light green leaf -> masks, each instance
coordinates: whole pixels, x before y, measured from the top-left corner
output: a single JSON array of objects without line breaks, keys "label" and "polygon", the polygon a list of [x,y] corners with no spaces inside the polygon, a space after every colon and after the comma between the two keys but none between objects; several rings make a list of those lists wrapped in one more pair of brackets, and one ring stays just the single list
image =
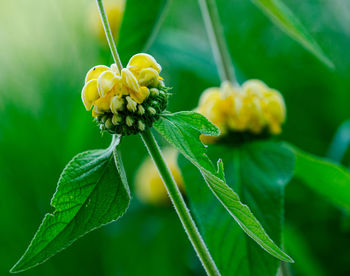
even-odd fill
[{"label": "light green leaf", "polygon": [[[234,189],[239,194],[241,201],[248,205],[270,235],[276,243],[280,245],[283,220],[283,198],[284,186],[293,176],[295,160],[294,153],[282,144],[277,142],[255,142],[236,148],[214,145],[210,146],[208,152],[209,156],[215,158],[222,157],[226,165],[225,169],[228,185]],[[179,163],[186,187],[186,192],[204,238],[215,261],[222,275],[263,276],[275,276],[280,262],[265,252],[240,229],[223,207],[218,205],[215,198],[208,188],[201,186],[200,175],[190,163],[181,158]]]},{"label": "light green leaf", "polygon": [[348,170],[342,166],[324,158],[318,157],[302,151],[296,147],[289,145],[295,152],[297,159],[296,158],[295,177],[300,179],[313,190],[328,199],[335,204],[349,211],[350,211],[350,174]]},{"label": "light green leaf", "polygon": [[[199,128],[198,123],[191,124],[190,112],[185,118],[178,115],[183,112],[179,112],[174,114],[164,116],[153,125],[156,129],[169,143],[173,145],[189,160],[199,169],[210,189],[221,203],[237,222],[243,230],[263,248],[272,255],[284,261],[291,262],[293,260],[287,255],[272,241],[263,228],[251,212],[248,206],[241,203],[237,194],[226,184],[224,179],[220,179],[221,172],[216,172],[215,168],[206,154],[205,148],[198,138],[200,134],[210,133],[212,131],[205,127]],[[192,121],[199,120],[203,122],[201,125],[207,125],[209,121],[203,116],[196,115],[197,119]]]},{"label": "light green leaf", "polygon": [[325,55],[323,51],[307,30],[289,8],[280,0],[251,0],[254,4],[264,12],[271,20],[274,23],[291,37],[298,42],[313,54],[321,61],[330,68],[334,68],[334,65],[330,59]]},{"label": "light green leaf", "polygon": [[137,0],[127,0],[118,40],[118,52],[121,53],[121,59],[125,64],[131,56],[142,51],[147,51],[154,40],[166,13],[169,0],[145,0],[141,1]]},{"label": "light green leaf", "polygon": [[[62,173],[58,183],[57,189],[51,201],[51,205],[55,208],[53,212],[45,215],[43,221],[26,251],[19,261],[15,265],[10,272],[20,272],[33,267],[43,262],[68,246],[81,236],[103,225],[111,222],[117,219],[124,214],[129,204],[130,198],[129,190],[119,157],[116,158],[117,168],[113,156],[113,149],[115,145],[105,150],[94,150],[81,153],[74,157],[68,164]],[[118,152],[114,154],[118,157]]]}]

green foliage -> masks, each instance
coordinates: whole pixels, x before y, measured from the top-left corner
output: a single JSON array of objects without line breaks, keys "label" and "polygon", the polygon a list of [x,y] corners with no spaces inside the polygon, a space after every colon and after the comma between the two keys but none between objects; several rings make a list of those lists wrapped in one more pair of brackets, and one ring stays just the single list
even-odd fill
[{"label": "green foliage", "polygon": [[334,64],[332,62],[324,53],[320,47],[299,20],[285,4],[280,0],[252,0],[252,2],[264,12],[273,22],[290,36],[297,41],[313,54],[321,61],[330,68],[334,68]]},{"label": "green foliage", "polygon": [[118,42],[118,51],[124,64],[133,54],[147,50],[150,46],[155,38],[163,18],[164,17],[169,0],[145,0],[141,1],[135,0],[127,0],[125,10],[121,26]]},{"label": "green foliage", "polygon": [[[209,155],[215,158],[222,157],[226,165],[225,170],[227,177],[228,185],[238,193],[242,202],[248,205],[266,230],[277,243],[281,244],[281,234],[283,226],[283,208],[284,186],[293,176],[295,159],[294,153],[281,143],[265,141],[247,144],[238,148],[231,148],[224,146],[213,145],[209,147]],[[218,205],[210,190],[202,185],[199,173],[185,159],[180,158],[180,167],[185,181],[187,194],[205,240],[213,257],[217,264],[222,275],[259,275],[263,276],[276,275],[279,262],[261,249],[256,243],[249,239],[222,206]]]},{"label": "green foliage", "polygon": [[[84,152],[79,154],[70,161],[62,173],[58,183],[57,190],[52,199],[51,204],[55,209],[53,213],[48,214],[44,217],[43,221],[28,248],[22,257],[12,269],[11,272],[18,272],[26,270],[43,262],[72,243],[77,239],[88,232],[117,219],[124,213],[129,204],[130,196],[128,187],[120,158],[113,159],[113,153],[116,143],[113,143],[110,148],[103,150],[95,150]],[[118,157],[118,152],[114,155]]]},{"label": "green foliage", "polygon": [[302,151],[294,146],[291,146],[295,153],[297,158],[296,159],[295,176],[303,181],[303,183],[335,204],[349,211],[350,211],[350,174],[348,170],[340,165],[338,165],[324,158],[318,157]]},{"label": "green foliage", "polygon": [[297,275],[318,276],[322,276],[326,275],[324,271],[321,267],[320,264],[315,257],[313,252],[309,245],[309,241],[305,240],[305,237],[303,237],[302,232],[297,230],[296,228],[288,224],[284,224],[283,238],[285,247],[294,257],[295,261],[298,266],[296,267]]},{"label": "green foliage", "polygon": [[168,142],[173,145],[189,160],[199,169],[210,189],[221,203],[237,222],[242,229],[263,248],[272,255],[284,261],[292,262],[292,259],[281,250],[271,239],[267,234],[264,229],[246,205],[242,204],[238,196],[225,182],[225,180],[220,178],[222,172],[217,173],[206,153],[204,145],[200,142],[199,138],[200,134],[218,134],[217,131],[213,131],[213,126],[205,117],[193,112],[179,113],[169,114],[162,117],[155,125],[156,130],[165,137]]}]

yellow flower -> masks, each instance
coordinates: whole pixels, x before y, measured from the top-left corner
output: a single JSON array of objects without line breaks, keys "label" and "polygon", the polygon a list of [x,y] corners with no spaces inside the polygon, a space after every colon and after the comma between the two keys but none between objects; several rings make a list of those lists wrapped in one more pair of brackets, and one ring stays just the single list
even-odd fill
[{"label": "yellow flower", "polygon": [[110,133],[125,134],[132,134],[137,133],[137,129],[143,132],[147,126],[151,126],[165,108],[167,104],[167,89],[164,84],[159,75],[161,67],[151,55],[141,53],[132,56],[126,68],[123,68],[120,73],[115,63],[108,67],[104,65],[98,65],[89,70],[85,78],[85,84],[82,90],[82,100],[84,105],[87,110],[93,109],[92,116],[96,117],[103,129],[107,129]]},{"label": "yellow flower", "polygon": [[128,63],[127,68],[123,68],[120,76],[116,64],[113,64],[109,67],[102,65],[94,66],[87,74],[85,80],[85,85],[82,91],[82,100],[87,110],[91,109],[94,104],[96,108],[95,115],[99,112],[107,112],[110,108],[112,98],[117,95],[128,95],[135,101],[140,104],[149,96],[150,92],[148,86],[154,86],[158,85],[159,73],[161,71],[161,67],[151,55],[141,53],[133,56]]},{"label": "yellow flower", "polygon": [[[124,12],[125,4],[125,0],[105,0],[104,5],[106,13],[112,33],[113,37],[118,40],[119,31],[123,16]],[[101,41],[106,42],[105,34],[98,10],[96,7],[96,3],[92,3],[88,16],[88,25],[92,31]]]},{"label": "yellow flower", "polygon": [[[204,91],[199,101],[197,111],[205,116],[221,130],[221,137],[226,135],[230,132],[249,132],[255,134],[259,134],[266,130],[273,134],[279,134],[281,131],[281,126],[285,120],[286,112],[284,101],[282,95],[277,91],[268,87],[266,84],[259,80],[248,80],[240,87],[236,87],[228,82],[223,82],[220,88],[210,88]],[[212,143],[219,138],[208,136],[202,136],[201,138],[204,143]]]},{"label": "yellow flower", "polygon": [[[141,165],[137,173],[135,181],[135,188],[136,196],[142,201],[149,204],[156,205],[168,205],[170,202],[166,189],[160,176],[154,164],[150,158],[147,158]],[[164,157],[181,192],[184,192],[183,177],[182,179],[181,173],[177,165],[177,151],[171,148],[166,148],[163,152]]]}]

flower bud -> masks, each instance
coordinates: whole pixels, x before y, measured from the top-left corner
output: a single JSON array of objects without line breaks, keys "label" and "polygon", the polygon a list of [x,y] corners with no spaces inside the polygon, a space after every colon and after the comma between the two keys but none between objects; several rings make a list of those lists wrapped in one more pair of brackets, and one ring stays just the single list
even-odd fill
[{"label": "flower bud", "polygon": [[150,94],[153,96],[158,96],[159,94],[159,90],[156,88],[151,88],[150,90]]},{"label": "flower bud", "polygon": [[150,107],[149,106],[148,111],[151,115],[155,115],[156,114],[156,110],[152,107]]},{"label": "flower bud", "polygon": [[116,114],[119,112],[117,111],[122,111],[124,109],[124,105],[125,101],[123,100],[124,99],[118,96],[114,96],[111,101],[110,109],[112,113]]},{"label": "flower bud", "polygon": [[138,121],[138,127],[140,131],[144,131],[146,127],[146,126],[142,121]]},{"label": "flower bud", "polygon": [[126,117],[126,125],[130,127],[133,125],[134,121],[132,118],[133,117],[127,116]]},{"label": "flower bud", "polygon": [[115,113],[112,117],[112,121],[113,125],[120,125],[118,124],[122,121],[122,117],[120,115],[116,114]]},{"label": "flower bud", "polygon": [[127,96],[126,98],[127,102],[127,109],[132,112],[136,112],[137,108],[137,104],[131,97]]}]

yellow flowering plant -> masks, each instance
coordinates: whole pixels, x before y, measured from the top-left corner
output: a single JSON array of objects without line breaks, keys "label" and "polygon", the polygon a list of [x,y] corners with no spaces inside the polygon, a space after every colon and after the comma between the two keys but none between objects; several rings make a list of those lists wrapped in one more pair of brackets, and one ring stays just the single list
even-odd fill
[{"label": "yellow flowering plant", "polygon": [[115,63],[109,67],[102,65],[96,66],[90,69],[85,78],[85,85],[82,90],[82,100],[86,109],[92,111],[92,115],[96,120],[102,130],[106,130],[112,134],[126,135],[135,134],[146,129],[146,127],[151,127],[153,123],[166,108],[168,99],[168,88],[165,87],[161,77],[159,75],[161,67],[152,56],[144,53],[140,53],[133,56],[126,67],[119,72]]},{"label": "yellow flowering plant", "polygon": [[[279,246],[283,246],[282,239],[284,220],[284,188],[294,178],[300,179],[318,193],[328,198],[342,208],[349,210],[349,200],[328,190],[341,190],[350,192],[345,186],[350,187],[350,174],[346,169],[333,163],[304,152],[292,145],[275,138],[282,132],[282,126],[286,120],[286,105],[282,94],[266,85],[263,81],[254,79],[248,80],[241,85],[236,80],[228,49],[222,31],[214,0],[200,0],[199,2],[221,81],[221,86],[206,89],[200,97],[198,105],[195,110],[204,116],[220,129],[220,135],[212,136],[203,134],[199,137],[203,143],[208,144],[208,156],[213,159],[219,159],[225,164],[225,168],[219,164],[219,171],[227,180],[227,185],[237,193],[241,201],[251,207],[264,228],[268,230],[272,238]],[[289,266],[266,254],[262,254],[261,249],[249,240],[237,224],[232,223],[230,215],[216,203],[212,196],[212,191],[201,186],[201,176],[187,159],[179,155],[179,166],[183,177],[187,197],[203,232],[203,237],[219,270],[222,275],[234,275],[263,276],[289,273]],[[283,7],[276,1],[268,4],[264,1],[252,1],[272,13],[268,8],[277,9]],[[326,65],[332,64],[324,59]],[[331,180],[330,175],[336,176]]]},{"label": "yellow flowering plant", "polygon": [[[154,204],[170,200],[189,239],[207,275],[232,275],[232,271],[237,271],[241,275],[276,275],[279,264],[292,263],[293,259],[282,250],[281,237],[283,214],[283,188],[295,174],[310,182],[303,172],[307,169],[315,174],[314,163],[308,155],[285,143],[272,140],[272,136],[280,133],[286,117],[286,108],[282,95],[259,80],[248,80],[240,86],[235,80],[232,66],[220,28],[213,0],[200,0],[200,5],[214,48],[222,83],[221,88],[209,88],[202,94],[196,111],[183,111],[172,113],[166,110],[171,95],[162,76],[162,67],[152,55],[135,51],[129,57],[125,68],[122,64],[102,1],[96,0],[101,20],[114,62],[111,66],[96,65],[87,72],[81,92],[82,105],[90,112],[100,131],[112,134],[109,148],[83,152],[74,157],[67,165],[60,176],[56,191],[51,201],[54,211],[46,215],[24,254],[10,272],[20,272],[39,265],[90,231],[117,220],[126,213],[132,198],[120,150],[120,143],[127,143],[128,135],[139,135],[150,156],[141,167],[136,179],[136,192],[140,199]],[[157,131],[173,148],[162,153],[152,131]],[[185,189],[196,220],[192,216],[182,193]],[[138,16],[131,16],[123,22],[122,26],[138,20]],[[349,174],[339,169],[338,174],[345,178]],[[155,16],[151,14],[150,19],[156,24]],[[218,161],[215,166],[209,157]],[[179,152],[179,167],[176,161]],[[139,16],[144,16],[137,10]]]},{"label": "yellow flowering plant", "polygon": [[250,133],[252,138],[263,137],[280,134],[282,130],[282,125],[285,121],[286,117],[286,109],[283,97],[278,91],[270,88],[260,80],[248,80],[241,86],[234,86],[228,81],[224,81],[220,88],[209,88],[203,92],[200,98],[198,106],[196,110],[205,116],[214,124],[219,127],[221,133],[219,137],[202,136],[202,142],[209,143],[219,140],[234,143],[244,134],[247,139]]},{"label": "yellow flowering plant", "polygon": [[[166,111],[169,95],[168,90],[160,74],[162,69],[154,57],[144,52],[132,55],[124,69],[115,45],[102,0],[96,0],[114,63],[110,67],[103,65],[96,65],[88,71],[81,94],[83,105],[92,115],[102,131],[112,133],[112,141],[108,149],[86,151],[74,157],[68,164],[61,174],[56,191],[51,201],[54,212],[46,215],[41,225],[23,256],[12,269],[12,272],[19,272],[38,265],[68,246],[78,238],[96,228],[116,220],[124,214],[128,208],[131,197],[126,175],[119,149],[119,143],[129,135],[139,134],[157,169],[171,201],[198,257],[208,275],[221,275],[200,233],[183,197],[172,172],[167,165],[150,129],[154,129],[161,135],[195,166],[202,175],[207,185],[217,199],[217,204],[224,206],[231,217],[249,237],[268,253],[278,259],[288,262],[294,261],[276,245],[255,217],[248,206],[243,204],[236,193],[227,185],[223,172],[223,163],[219,161],[217,169],[206,154],[206,149],[199,139],[200,135],[219,135],[219,129],[199,113],[187,111],[172,113]],[[147,192],[143,190],[145,198]]]},{"label": "yellow flowering plant", "polygon": [[[171,203],[165,187],[163,183],[162,179],[155,165],[149,156],[141,165],[137,172],[135,179],[135,193],[139,200],[147,204],[158,206],[169,206]],[[178,152],[173,148],[165,148],[162,150],[164,157],[165,161],[170,170],[179,189],[184,194],[184,186],[183,179],[181,173],[177,164],[177,160]]]}]

